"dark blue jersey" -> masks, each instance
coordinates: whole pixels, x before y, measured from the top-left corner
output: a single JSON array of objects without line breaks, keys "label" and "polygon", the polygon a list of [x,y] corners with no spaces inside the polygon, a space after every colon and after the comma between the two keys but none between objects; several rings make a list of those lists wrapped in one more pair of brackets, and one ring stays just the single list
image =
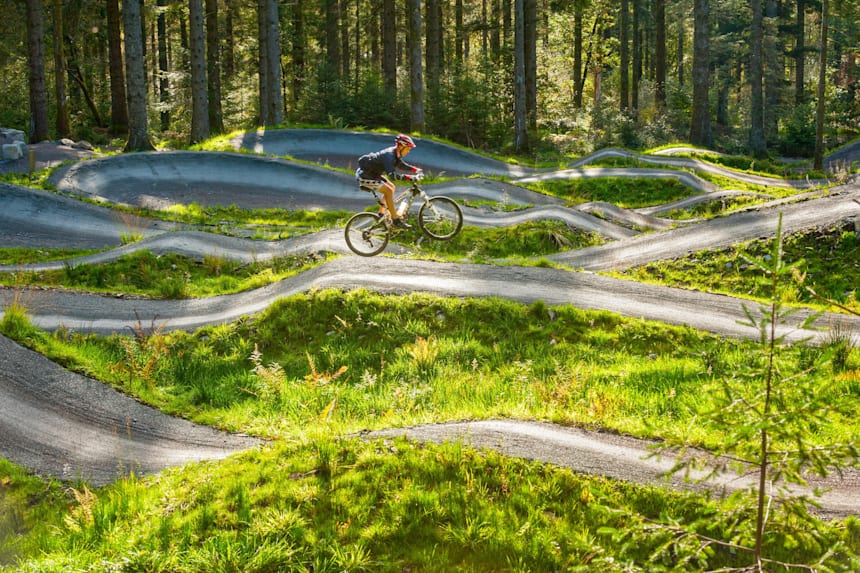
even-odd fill
[{"label": "dark blue jersey", "polygon": [[418,169],[402,160],[396,153],[396,146],[392,146],[376,152],[372,152],[362,156],[358,159],[358,163],[360,170],[360,177],[368,179],[378,179],[384,174],[391,176],[397,176],[397,170],[407,171],[413,173],[419,170]]}]

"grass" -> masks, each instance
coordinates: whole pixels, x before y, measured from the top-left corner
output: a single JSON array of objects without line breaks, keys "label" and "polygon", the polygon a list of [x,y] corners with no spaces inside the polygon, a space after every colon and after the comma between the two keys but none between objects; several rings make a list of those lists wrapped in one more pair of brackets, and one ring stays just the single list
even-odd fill
[{"label": "grass", "polygon": [[532,190],[567,200],[573,204],[577,204],[594,201],[610,202],[624,208],[633,209],[658,205],[688,197],[697,193],[676,180],[645,178],[600,177],[596,178],[544,181],[526,185]]},{"label": "grass", "polygon": [[63,270],[34,272],[0,273],[0,284],[18,288],[34,285],[113,293],[120,292],[127,294],[161,298],[187,298],[211,296],[258,288],[299,273],[325,260],[325,256],[315,254],[279,257],[272,260],[249,263],[235,262],[210,254],[199,260],[175,254],[156,255],[148,251],[141,251],[123,256],[113,262],[104,264],[83,264],[75,266],[65,266]]},{"label": "grass", "polygon": [[74,249],[25,248],[13,247],[0,248],[0,265],[11,265],[52,261],[80,257],[99,252],[98,250]]},{"label": "grass", "polygon": [[[767,298],[767,278],[743,256],[762,257],[768,254],[768,241],[758,240],[715,251],[702,251],[677,260],[655,262],[625,271],[619,275],[641,281],[749,297],[760,300]],[[818,294],[860,311],[860,305],[857,301],[857,289],[860,284],[860,240],[852,222],[830,226],[784,237],[784,251],[787,262],[803,261],[802,268],[805,273],[804,287],[810,287]],[[782,297],[784,302],[814,305],[819,301],[805,288],[794,286],[784,290]]]},{"label": "grass", "polygon": [[[662,490],[577,475],[571,471],[473,450],[457,444],[417,446],[402,440],[338,439],[323,435],[300,443],[281,443],[215,464],[197,464],[186,469],[167,470],[152,478],[125,480],[98,492],[82,488],[68,491],[69,510],[45,522],[52,534],[39,537],[33,557],[19,570],[33,573],[55,571],[121,571],[190,573],[220,571],[377,571],[381,572],[424,571],[631,571],[633,564],[672,567],[676,557],[668,554],[648,565],[648,555],[669,537],[654,529],[653,522],[665,517],[694,522],[696,531],[713,536],[734,532],[738,538],[744,536],[743,515],[737,508]],[[775,534],[767,543],[776,556],[789,554],[793,560],[810,559],[824,546],[855,536],[859,527],[854,521],[846,528],[823,526],[820,538]],[[732,552],[716,548],[710,561],[715,565],[749,563]]]}]

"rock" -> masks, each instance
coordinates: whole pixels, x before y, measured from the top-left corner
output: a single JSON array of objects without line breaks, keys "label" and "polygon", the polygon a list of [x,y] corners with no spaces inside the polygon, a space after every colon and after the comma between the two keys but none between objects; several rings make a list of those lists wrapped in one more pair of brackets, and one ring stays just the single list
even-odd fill
[{"label": "rock", "polygon": [[82,140],[72,144],[72,147],[76,149],[91,151],[95,151],[93,145],[87,141]]},{"label": "rock", "polygon": [[2,159],[7,160],[15,160],[19,159],[23,157],[23,152],[20,146],[16,143],[9,144],[2,144]]}]

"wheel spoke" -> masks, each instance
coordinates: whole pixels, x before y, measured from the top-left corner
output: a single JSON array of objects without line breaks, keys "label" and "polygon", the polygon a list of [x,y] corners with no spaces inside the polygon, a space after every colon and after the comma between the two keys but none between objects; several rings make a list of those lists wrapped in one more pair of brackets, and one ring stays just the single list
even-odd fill
[{"label": "wheel spoke", "polygon": [[429,236],[436,239],[450,239],[458,233],[462,225],[462,214],[458,205],[452,200],[446,197],[432,197],[429,202],[422,206],[419,216],[419,223],[423,231]]},{"label": "wheel spoke", "polygon": [[387,245],[389,239],[388,230],[377,213],[360,213],[353,216],[348,222],[345,229],[345,239],[348,247],[357,254],[363,256],[373,256],[383,251]]}]

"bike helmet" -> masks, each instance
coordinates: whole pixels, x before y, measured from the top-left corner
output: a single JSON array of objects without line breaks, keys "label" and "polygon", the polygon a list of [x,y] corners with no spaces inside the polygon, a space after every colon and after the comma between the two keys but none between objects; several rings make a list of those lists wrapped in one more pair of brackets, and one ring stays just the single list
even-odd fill
[{"label": "bike helmet", "polygon": [[411,149],[416,147],[416,145],[411,137],[407,135],[403,134],[398,134],[395,138],[396,144],[403,145]]}]

